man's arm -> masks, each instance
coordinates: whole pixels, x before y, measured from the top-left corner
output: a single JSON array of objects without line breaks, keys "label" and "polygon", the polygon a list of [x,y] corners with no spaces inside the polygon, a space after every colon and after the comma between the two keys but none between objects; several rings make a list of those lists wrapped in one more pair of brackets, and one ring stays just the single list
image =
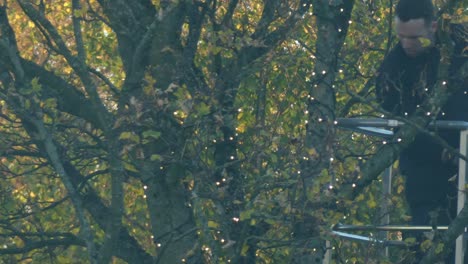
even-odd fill
[{"label": "man's arm", "polygon": [[391,80],[391,77],[387,69],[387,63],[384,61],[378,73],[376,80],[376,97],[378,102],[383,109],[388,112],[396,113],[399,106],[399,102],[400,94],[399,92],[393,84]]}]

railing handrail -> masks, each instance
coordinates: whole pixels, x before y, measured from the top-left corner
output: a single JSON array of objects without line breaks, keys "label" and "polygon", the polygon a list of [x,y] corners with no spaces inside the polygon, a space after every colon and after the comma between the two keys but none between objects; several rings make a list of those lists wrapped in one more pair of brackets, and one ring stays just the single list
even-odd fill
[{"label": "railing handrail", "polygon": [[427,225],[390,225],[352,225],[340,224],[336,224],[331,230],[344,231],[431,231],[435,229],[438,230],[448,230],[448,226],[437,226],[435,227]]},{"label": "railing handrail", "polygon": [[[353,127],[369,127],[390,128],[399,127],[404,125],[405,123],[402,121],[394,119],[376,118],[337,118],[335,124],[342,127],[352,128]],[[450,120],[436,120],[429,123],[429,127],[432,128],[448,129],[463,130],[468,129],[468,122],[464,121]]]}]

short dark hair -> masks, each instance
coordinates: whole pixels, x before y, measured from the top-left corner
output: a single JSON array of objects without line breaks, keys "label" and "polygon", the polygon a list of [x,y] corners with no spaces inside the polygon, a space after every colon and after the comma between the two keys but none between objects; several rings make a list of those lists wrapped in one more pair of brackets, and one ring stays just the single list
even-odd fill
[{"label": "short dark hair", "polygon": [[406,22],[412,19],[418,19],[423,18],[427,25],[435,20],[434,9],[433,5],[432,0],[400,0],[396,7],[396,15],[402,22]]}]

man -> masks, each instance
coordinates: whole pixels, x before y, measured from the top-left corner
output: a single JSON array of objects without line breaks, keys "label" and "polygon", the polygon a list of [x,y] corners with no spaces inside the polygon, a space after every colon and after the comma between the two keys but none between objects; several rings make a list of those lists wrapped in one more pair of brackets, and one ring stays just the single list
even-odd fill
[{"label": "man", "polygon": [[[435,36],[437,25],[434,15],[434,8],[431,0],[400,0],[396,8],[395,29],[399,42],[390,52],[381,65],[377,78],[376,87],[377,98],[383,109],[395,115],[404,117],[413,114],[418,107],[424,107],[425,100],[431,96],[432,88],[437,80],[438,68],[441,56],[436,44]],[[412,216],[412,225],[448,225],[456,215],[456,181],[449,181],[457,172],[457,167],[445,150],[430,136],[425,134],[419,134],[407,149],[403,150],[400,156],[399,163],[401,173],[406,177],[406,197]],[[438,119],[455,120],[463,120],[468,121],[468,96],[463,91],[459,91],[451,97],[440,113],[430,113],[438,115]],[[438,134],[454,148],[458,148],[459,136],[458,131],[443,131]],[[454,68],[462,63],[463,59],[457,58],[448,72],[454,72]]]}]

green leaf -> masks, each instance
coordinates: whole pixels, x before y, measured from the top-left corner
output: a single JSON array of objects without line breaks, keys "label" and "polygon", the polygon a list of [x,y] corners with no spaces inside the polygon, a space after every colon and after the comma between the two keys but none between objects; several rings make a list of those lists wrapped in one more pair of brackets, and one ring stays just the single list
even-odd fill
[{"label": "green leaf", "polygon": [[161,161],[163,160],[162,156],[157,154],[153,154],[152,156],[151,154],[150,160],[153,161]]},{"label": "green leaf", "polygon": [[436,249],[435,248],[435,253],[438,254],[442,253],[444,249],[444,244],[442,243],[438,243]]},{"label": "green leaf", "polygon": [[33,92],[38,93],[42,90],[42,86],[39,82],[39,78],[37,77],[36,77],[31,80],[32,93]]},{"label": "green leaf", "polygon": [[252,215],[254,211],[253,209],[248,209],[250,210],[242,211],[240,214],[240,220],[243,221],[251,218],[251,214]]},{"label": "green leaf", "polygon": [[433,243],[431,242],[433,241],[426,239],[428,240],[424,240],[420,245],[420,247],[425,253],[428,249],[429,250]]},{"label": "green leaf", "polygon": [[125,162],[124,164],[124,168],[129,171],[138,173],[139,171],[136,167],[129,163]]},{"label": "green leaf", "polygon": [[159,139],[161,136],[161,132],[152,130],[147,130],[149,131],[144,131],[142,134],[144,139],[150,138]]},{"label": "green leaf", "polygon": [[210,107],[206,104],[202,102],[198,105],[196,107],[197,114],[201,116],[207,115],[210,111]]}]

